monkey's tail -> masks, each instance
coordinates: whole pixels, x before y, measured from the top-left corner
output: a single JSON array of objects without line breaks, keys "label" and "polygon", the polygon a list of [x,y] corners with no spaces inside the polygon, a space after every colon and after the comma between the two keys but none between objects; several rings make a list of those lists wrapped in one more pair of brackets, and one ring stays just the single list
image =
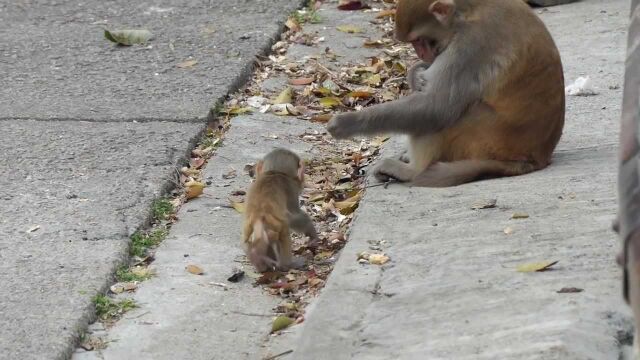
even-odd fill
[{"label": "monkey's tail", "polygon": [[266,230],[264,216],[261,217],[253,222],[253,226],[252,239],[254,243],[260,241],[266,243],[270,242],[269,241],[268,234]]},{"label": "monkey's tail", "polygon": [[529,173],[542,168],[543,167],[530,162],[520,161],[479,160],[478,160],[463,160],[451,162],[439,162],[431,165],[413,179],[411,185],[419,187],[446,187],[459,185],[483,178],[490,177],[513,176]]}]

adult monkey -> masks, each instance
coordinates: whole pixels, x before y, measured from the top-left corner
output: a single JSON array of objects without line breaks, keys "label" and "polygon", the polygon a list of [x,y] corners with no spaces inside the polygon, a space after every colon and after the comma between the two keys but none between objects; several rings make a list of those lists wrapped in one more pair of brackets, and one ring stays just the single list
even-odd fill
[{"label": "adult monkey", "polygon": [[388,158],[381,161],[373,171],[381,182],[392,178],[418,186],[437,187],[458,185],[484,177],[520,175],[544,168],[550,163],[551,155],[560,138],[564,124],[565,106],[563,69],[557,48],[545,26],[524,1],[502,0],[399,0],[396,12],[396,36],[399,40],[412,43],[421,62],[409,70],[408,79],[413,92],[405,97],[356,112],[343,113],[333,117],[326,128],[336,138],[383,133],[399,133],[409,135],[409,161]]},{"label": "adult monkey", "polygon": [[638,329],[640,329],[640,150],[638,134],[638,128],[640,124],[640,45],[640,0],[633,0],[631,8],[631,18],[628,37],[627,54],[620,137],[620,163],[618,179],[619,213],[618,220],[613,228],[619,233],[623,246],[618,260],[623,269],[623,294],[626,301],[631,307],[634,315],[636,332],[634,338],[634,359],[640,359],[640,347],[638,336]]}]

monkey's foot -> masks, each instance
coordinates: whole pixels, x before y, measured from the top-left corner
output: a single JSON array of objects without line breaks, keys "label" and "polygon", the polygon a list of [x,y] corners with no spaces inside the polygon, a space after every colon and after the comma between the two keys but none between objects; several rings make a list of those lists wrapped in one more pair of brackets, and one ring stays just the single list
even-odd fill
[{"label": "monkey's foot", "polygon": [[393,179],[402,182],[406,182],[411,180],[414,174],[413,170],[408,164],[395,159],[390,158],[386,158],[381,161],[374,169],[374,175],[376,179],[382,182],[387,182]]},{"label": "monkey's foot", "polygon": [[304,268],[306,264],[306,260],[304,258],[296,256],[291,259],[291,263],[289,264],[289,268],[298,270]]},{"label": "monkey's foot", "polygon": [[409,153],[408,155],[408,150],[403,151],[398,157],[398,160],[404,163],[408,163],[407,164],[410,162]]}]

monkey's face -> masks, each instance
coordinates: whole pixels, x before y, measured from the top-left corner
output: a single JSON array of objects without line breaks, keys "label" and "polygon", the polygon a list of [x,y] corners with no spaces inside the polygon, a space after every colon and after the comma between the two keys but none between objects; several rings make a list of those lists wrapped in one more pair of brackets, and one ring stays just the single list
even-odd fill
[{"label": "monkey's face", "polygon": [[436,57],[444,51],[449,43],[453,33],[452,25],[449,18],[439,18],[434,15],[432,7],[433,1],[402,0],[398,4],[396,12],[396,21],[395,28],[396,38],[401,41],[408,42],[412,44],[419,58],[426,63],[433,63]]}]

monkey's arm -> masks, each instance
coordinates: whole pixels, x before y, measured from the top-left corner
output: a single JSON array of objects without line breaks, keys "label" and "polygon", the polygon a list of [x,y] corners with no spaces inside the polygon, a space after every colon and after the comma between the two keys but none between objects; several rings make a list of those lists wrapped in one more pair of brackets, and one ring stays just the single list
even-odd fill
[{"label": "monkey's arm", "polygon": [[455,125],[466,111],[474,104],[482,100],[484,88],[495,79],[496,74],[502,69],[488,54],[489,49],[481,49],[470,37],[462,44],[458,44],[442,53],[424,73],[426,80],[424,88],[400,99],[364,109],[362,111],[345,113],[334,116],[327,126],[328,131],[336,138],[346,138],[356,135],[370,135],[382,133],[400,133],[416,135],[434,133]]},{"label": "monkey's arm", "polygon": [[289,226],[295,231],[303,234],[309,237],[309,245],[313,246],[316,245],[319,239],[316,231],[312,221],[310,217],[299,208],[292,211],[290,209],[289,218]]}]

